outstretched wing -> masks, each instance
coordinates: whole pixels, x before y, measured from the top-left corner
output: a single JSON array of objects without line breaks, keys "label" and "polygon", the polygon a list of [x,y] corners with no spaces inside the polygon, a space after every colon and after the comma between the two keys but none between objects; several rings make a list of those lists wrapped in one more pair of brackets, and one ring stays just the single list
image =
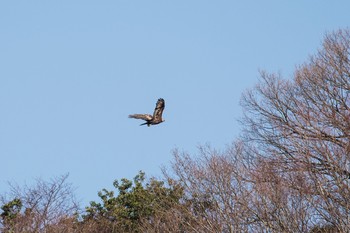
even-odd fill
[{"label": "outstretched wing", "polygon": [[141,119],[147,121],[148,121],[152,120],[152,116],[149,114],[131,114],[133,115],[129,115],[129,118]]},{"label": "outstretched wing", "polygon": [[160,100],[159,98],[156,104],[156,107],[153,114],[153,120],[156,121],[160,121],[161,123],[162,119],[162,114],[165,107],[165,103],[164,99],[160,98]]}]

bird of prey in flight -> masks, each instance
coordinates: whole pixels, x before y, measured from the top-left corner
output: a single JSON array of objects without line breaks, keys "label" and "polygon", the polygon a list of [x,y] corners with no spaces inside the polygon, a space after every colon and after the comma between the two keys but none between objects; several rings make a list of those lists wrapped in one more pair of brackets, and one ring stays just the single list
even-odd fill
[{"label": "bird of prey in flight", "polygon": [[129,115],[129,118],[141,119],[147,122],[144,123],[140,125],[146,125],[146,123],[148,127],[151,125],[155,125],[164,122],[164,121],[162,118],[162,114],[165,106],[165,102],[164,99],[160,98],[159,98],[156,104],[153,115],[147,114],[135,114]]}]

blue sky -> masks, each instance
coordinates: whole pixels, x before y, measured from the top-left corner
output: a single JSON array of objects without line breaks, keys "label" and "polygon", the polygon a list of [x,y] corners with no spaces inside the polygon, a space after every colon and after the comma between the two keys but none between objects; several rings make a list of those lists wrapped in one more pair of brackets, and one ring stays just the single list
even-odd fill
[{"label": "blue sky", "polygon": [[[240,126],[237,120],[243,112],[238,102],[243,91],[254,86],[258,79],[258,71],[279,72],[287,78],[291,77],[296,66],[305,61],[321,47],[322,40],[326,32],[348,27],[350,22],[350,1],[207,1],[203,0],[179,1],[1,1],[0,6],[0,154],[1,163],[0,194],[8,190],[7,181],[30,184],[36,177],[47,178],[69,173],[69,181],[77,188],[76,195],[84,205],[90,201],[98,199],[97,192],[103,188],[111,189],[113,180],[125,177],[132,178],[140,169],[150,176],[160,176],[160,166],[169,164],[172,159],[171,151],[176,148],[195,154],[198,145],[208,143],[219,149],[231,143],[240,132]],[[130,113],[152,113],[159,96],[166,100],[166,108],[164,112],[165,123],[152,127],[139,127],[140,121],[126,118]]]}]

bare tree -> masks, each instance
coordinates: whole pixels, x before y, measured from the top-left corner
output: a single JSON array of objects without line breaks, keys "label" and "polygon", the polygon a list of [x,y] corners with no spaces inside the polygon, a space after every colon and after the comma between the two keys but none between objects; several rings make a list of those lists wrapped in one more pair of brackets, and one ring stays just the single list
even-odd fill
[{"label": "bare tree", "polygon": [[319,230],[326,231],[330,229],[334,232],[350,232],[350,222],[349,208],[350,156],[350,62],[350,32],[341,30],[326,36],[322,49],[306,63],[297,69],[293,80],[284,80],[278,75],[261,72],[262,80],[256,87],[243,95],[242,102],[245,116],[242,122],[244,127],[242,142],[236,142],[223,152],[219,152],[208,147],[201,147],[198,156],[191,156],[186,153],[175,151],[172,169],[165,177],[173,177],[186,189],[181,213],[186,215],[185,221],[188,231],[200,232],[314,232]]},{"label": "bare tree", "polygon": [[20,213],[15,217],[14,232],[63,232],[59,230],[65,222],[65,230],[67,231],[68,222],[74,223],[74,216],[78,211],[78,205],[74,196],[74,191],[71,184],[67,183],[68,175],[69,174],[53,178],[48,182],[38,178],[33,186],[24,185],[23,187],[16,184],[10,184],[10,191],[7,198],[3,196],[1,199],[4,205],[8,197],[20,200],[23,208]]},{"label": "bare tree", "polygon": [[[350,218],[349,205],[350,191],[349,187],[350,175],[350,57],[350,30],[340,30],[326,36],[321,50],[306,63],[296,70],[293,80],[284,80],[278,75],[261,72],[262,82],[253,89],[243,95],[242,102],[245,112],[243,123],[245,127],[245,138],[253,147],[252,151],[255,156],[269,165],[268,170],[273,169],[281,171],[279,177],[283,179],[284,186],[288,187],[288,193],[301,192],[303,197],[314,210],[313,223],[324,222],[333,226],[339,231],[350,232]],[[297,176],[302,182],[294,183]]]},{"label": "bare tree", "polygon": [[271,160],[261,159],[255,162],[255,166],[250,175],[252,191],[250,209],[252,213],[254,221],[260,228],[261,231],[266,230],[269,232],[307,232],[314,225],[312,221],[314,217],[314,209],[310,201],[309,196],[308,184],[306,183],[304,175],[298,171],[292,172],[284,172],[276,161],[272,162]]},{"label": "bare tree", "polygon": [[182,218],[189,232],[306,232],[313,227],[312,219],[314,210],[308,198],[304,177],[299,172],[289,173],[284,173],[279,166],[264,159],[252,158],[251,153],[243,142],[237,141],[221,152],[206,146],[200,148],[198,156],[192,156],[186,153],[175,150],[172,170],[166,174],[169,178],[169,173],[185,188],[185,195],[180,213],[187,216]]},{"label": "bare tree", "polygon": [[199,156],[193,157],[186,153],[174,150],[174,160],[171,172],[165,173],[169,178],[170,174],[185,188],[185,197],[183,200],[184,206],[182,212],[183,214],[187,213],[186,223],[187,229],[192,232],[244,232],[249,230],[249,222],[251,219],[249,205],[251,194],[248,183],[245,179],[248,164],[246,159],[242,157],[241,149],[242,151],[241,143],[238,142],[229,147],[223,152],[216,151],[208,146],[199,147]]}]

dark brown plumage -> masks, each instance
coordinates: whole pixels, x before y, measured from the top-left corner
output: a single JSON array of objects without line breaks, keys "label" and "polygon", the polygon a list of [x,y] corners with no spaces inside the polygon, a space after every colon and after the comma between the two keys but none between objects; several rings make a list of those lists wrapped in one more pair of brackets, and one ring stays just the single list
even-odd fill
[{"label": "dark brown plumage", "polygon": [[144,123],[140,125],[146,125],[147,123],[147,126],[154,125],[164,122],[164,121],[162,118],[162,114],[165,107],[165,103],[164,99],[160,98],[159,98],[156,104],[156,106],[153,115],[147,114],[135,114],[129,115],[129,118],[141,119],[147,121]]}]

